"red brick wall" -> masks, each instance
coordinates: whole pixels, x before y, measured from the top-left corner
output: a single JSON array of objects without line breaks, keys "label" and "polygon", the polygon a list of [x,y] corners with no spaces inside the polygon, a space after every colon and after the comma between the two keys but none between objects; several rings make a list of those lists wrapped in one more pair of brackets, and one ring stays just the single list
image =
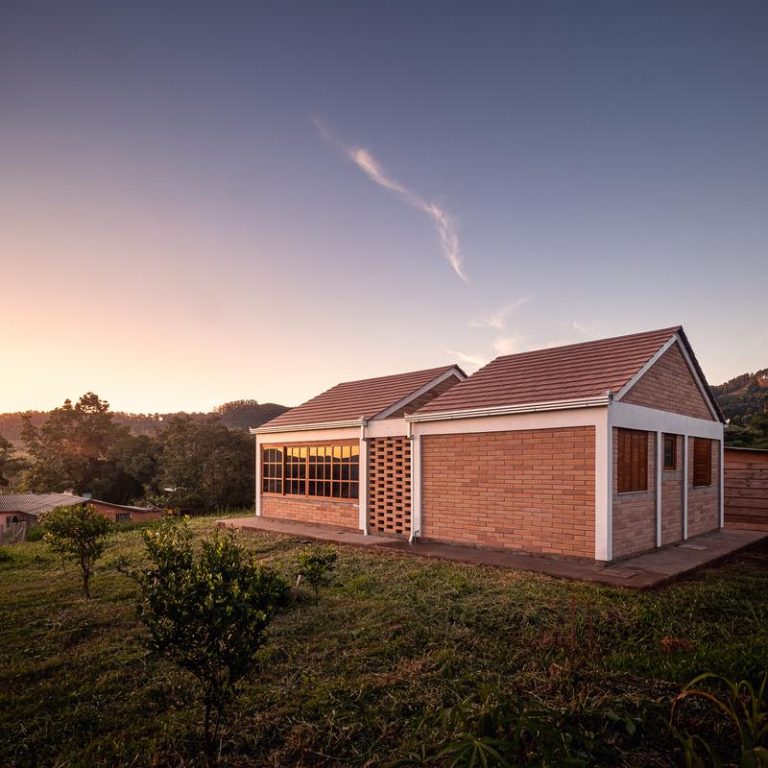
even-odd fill
[{"label": "red brick wall", "polygon": [[768,451],[763,452],[732,449],[725,448],[725,518],[728,527],[762,530],[768,530]]},{"label": "red brick wall", "polygon": [[655,433],[648,433],[647,490],[619,494],[617,490],[618,446],[617,429],[613,428],[613,503],[612,542],[614,559],[649,550],[655,548],[656,538],[655,527],[656,511],[655,490],[656,484],[655,463]]},{"label": "red brick wall", "polygon": [[676,458],[674,470],[662,470],[662,545],[674,543],[682,540],[683,533],[682,520],[682,490],[683,464],[682,460],[683,448],[683,437],[678,435],[675,441]]},{"label": "red brick wall", "polygon": [[711,486],[693,487],[693,438],[689,438],[688,473],[688,537],[719,528],[719,443],[712,440],[712,482]]},{"label": "red brick wall", "polygon": [[283,519],[308,523],[329,525],[344,528],[359,530],[358,504],[355,502],[303,497],[275,496],[264,494],[261,500],[261,512],[264,517]]},{"label": "red brick wall", "polygon": [[446,392],[460,382],[454,375],[445,380],[406,405],[405,407],[392,414],[389,418],[402,418],[406,413],[410,414],[414,413],[420,408],[430,402],[438,396]]},{"label": "red brick wall", "polygon": [[714,420],[682,354],[678,346],[674,344],[646,373],[622,399],[622,402],[635,404],[703,419]]},{"label": "red brick wall", "polygon": [[558,429],[465,434],[427,435],[422,438],[422,534],[425,538],[532,552],[593,558],[595,545],[595,431],[593,426]]},{"label": "red brick wall", "polygon": [[145,511],[131,510],[124,509],[107,504],[103,504],[91,501],[89,505],[97,512],[112,521],[116,523],[118,514],[129,513],[131,522],[141,522],[163,518],[163,510],[149,510]]}]

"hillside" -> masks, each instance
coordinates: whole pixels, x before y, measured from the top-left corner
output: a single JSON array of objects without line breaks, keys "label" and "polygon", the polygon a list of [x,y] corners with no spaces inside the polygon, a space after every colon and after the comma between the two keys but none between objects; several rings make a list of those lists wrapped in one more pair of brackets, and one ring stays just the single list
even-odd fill
[{"label": "hillside", "polygon": [[726,434],[727,443],[735,446],[768,448],[768,368],[752,373],[744,373],[720,385],[711,387],[726,417],[730,422]]},{"label": "hillside", "polygon": [[[153,435],[161,431],[169,420],[177,416],[188,416],[196,420],[203,420],[213,415],[219,417],[224,424],[231,429],[244,430],[258,426],[288,410],[285,406],[272,403],[261,404],[254,400],[241,400],[224,404],[214,409],[212,413],[195,412],[191,413],[184,412],[143,414],[136,414],[121,412],[114,412],[113,417],[115,423],[127,426],[134,435]],[[0,414],[0,434],[18,448],[24,447],[21,440],[22,412]],[[48,412],[34,411],[30,413],[33,426],[41,426],[48,417]]]}]

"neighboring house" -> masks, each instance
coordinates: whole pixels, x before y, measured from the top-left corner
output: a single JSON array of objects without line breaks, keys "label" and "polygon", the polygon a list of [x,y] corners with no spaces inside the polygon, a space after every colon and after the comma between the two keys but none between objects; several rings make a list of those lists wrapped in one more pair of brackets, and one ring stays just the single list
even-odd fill
[{"label": "neighboring house", "polygon": [[13,537],[18,538],[19,534],[36,525],[43,514],[57,507],[81,504],[88,504],[96,511],[115,522],[131,521],[136,522],[160,518],[163,514],[162,510],[156,507],[124,506],[67,493],[30,494],[0,494],[0,539]]},{"label": "neighboring house", "polygon": [[257,440],[257,515],[393,535],[596,560],[606,562],[667,545],[723,526],[722,468],[723,419],[681,326],[656,331],[500,357],[468,378],[456,366],[339,385],[252,431]]}]

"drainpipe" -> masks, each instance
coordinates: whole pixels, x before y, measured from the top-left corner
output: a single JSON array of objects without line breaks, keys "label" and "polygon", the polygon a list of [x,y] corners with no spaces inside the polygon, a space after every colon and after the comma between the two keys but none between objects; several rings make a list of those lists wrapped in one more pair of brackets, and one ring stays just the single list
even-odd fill
[{"label": "drainpipe", "polygon": [[365,430],[367,423],[366,417],[361,417],[360,424],[360,455],[359,478],[359,527],[365,536],[369,535],[367,522],[368,506],[368,448],[367,444],[368,440],[365,434]]},{"label": "drainpipe", "polygon": [[413,422],[407,421],[407,438],[410,442],[411,446],[411,531],[409,537],[409,544],[413,544],[417,533],[420,534],[421,522],[420,506],[421,472],[420,439],[413,434]]}]

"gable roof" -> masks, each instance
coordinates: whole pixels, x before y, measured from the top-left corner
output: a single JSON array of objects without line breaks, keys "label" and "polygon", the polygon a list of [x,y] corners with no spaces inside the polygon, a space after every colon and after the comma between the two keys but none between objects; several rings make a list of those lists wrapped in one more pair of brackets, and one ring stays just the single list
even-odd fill
[{"label": "gable roof", "polygon": [[359,423],[361,419],[369,420],[383,413],[424,388],[453,373],[461,379],[466,376],[456,364],[436,368],[368,379],[341,383],[304,403],[278,416],[252,431],[256,433],[264,431],[279,431],[284,426],[288,432],[292,428],[314,426],[320,427],[343,422]]},{"label": "gable roof", "polygon": [[722,415],[711,393],[681,326],[652,331],[499,357],[447,392],[428,403],[415,413],[414,420],[424,415],[503,407],[552,406],[557,404],[588,405],[606,404],[610,398],[622,391],[667,344],[679,338],[715,412],[722,419]]},{"label": "gable roof", "polygon": [[90,499],[71,494],[61,493],[31,494],[0,494],[0,512],[16,512],[38,516],[58,506],[69,506],[88,502]]}]

